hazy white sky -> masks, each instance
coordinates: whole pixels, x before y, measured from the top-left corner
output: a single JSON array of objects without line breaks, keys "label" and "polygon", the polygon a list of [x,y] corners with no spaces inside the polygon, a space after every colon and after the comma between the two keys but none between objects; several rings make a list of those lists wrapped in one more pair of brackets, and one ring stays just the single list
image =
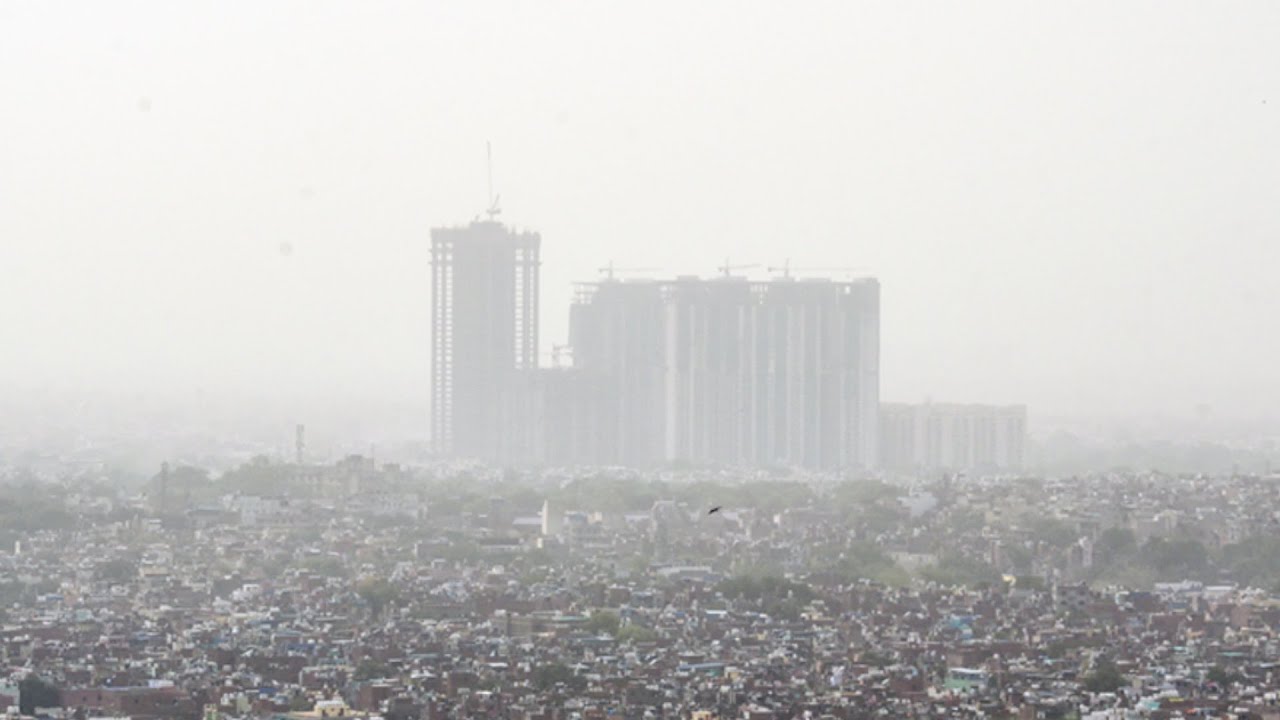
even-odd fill
[{"label": "hazy white sky", "polygon": [[543,233],[543,350],[564,339],[571,285],[606,262],[708,273],[727,255],[742,263],[872,267],[883,283],[883,397],[1029,403],[1034,413],[1186,413],[1202,402],[1224,415],[1252,415],[1280,405],[1280,290],[1280,3],[1270,2],[593,2],[21,2],[0,2],[0,387],[128,388],[156,392],[326,393],[425,399],[427,392],[429,227],[466,222],[486,205],[484,142],[494,142],[494,173],[507,221]]}]

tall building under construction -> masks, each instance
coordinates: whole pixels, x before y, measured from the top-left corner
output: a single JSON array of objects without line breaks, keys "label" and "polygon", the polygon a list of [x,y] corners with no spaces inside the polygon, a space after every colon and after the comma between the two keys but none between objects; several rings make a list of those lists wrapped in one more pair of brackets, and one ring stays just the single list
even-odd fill
[{"label": "tall building under construction", "polygon": [[599,282],[580,284],[570,314],[571,366],[538,368],[540,235],[509,228],[491,219],[432,231],[432,435],[440,455],[503,463],[653,466],[670,464],[870,469],[877,466],[879,409],[879,283],[875,280],[796,279],[787,275],[763,282],[730,275],[649,280],[617,280],[611,272]]},{"label": "tall building under construction", "polygon": [[516,402],[523,373],[536,369],[538,358],[540,235],[530,232],[518,232],[490,219],[460,227],[432,229],[431,432],[437,452],[460,457],[495,459],[511,455],[506,445],[512,435],[508,430],[525,419],[515,417],[520,411]]},{"label": "tall building under construction", "polygon": [[592,462],[637,465],[668,463],[874,468],[877,464],[879,393],[879,284],[874,279],[842,280],[780,278],[762,282],[727,276],[714,278],[681,277],[670,280],[608,280],[583,286],[572,310],[570,327],[575,367],[595,389]]}]

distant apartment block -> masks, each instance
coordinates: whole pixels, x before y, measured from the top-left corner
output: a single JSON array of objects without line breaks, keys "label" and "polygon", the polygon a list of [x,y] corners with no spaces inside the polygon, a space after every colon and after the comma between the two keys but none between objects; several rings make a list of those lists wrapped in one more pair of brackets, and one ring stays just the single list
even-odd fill
[{"label": "distant apartment block", "polygon": [[977,471],[998,472],[1019,470],[1023,467],[1027,428],[1027,411],[1025,405],[1001,406],[958,404],[905,404],[885,403],[880,410],[880,456],[884,469],[902,471]]},{"label": "distant apartment block", "polygon": [[506,402],[507,414],[502,428],[503,438],[499,461],[551,465],[596,464],[596,404],[600,401],[601,391],[582,373],[572,367],[550,367],[520,372]]},{"label": "distant apartment block", "polygon": [[613,279],[580,285],[570,315],[571,366],[538,368],[540,236],[490,220],[432,230],[431,430],[437,453],[492,462],[645,466],[673,463],[731,466],[788,466],[832,469],[877,467],[879,446],[879,284],[873,279],[839,281],[785,277],[760,282],[732,276],[633,281]]},{"label": "distant apartment block", "polygon": [[656,281],[610,281],[581,285],[570,309],[570,343],[580,384],[591,387],[592,395],[585,408],[592,420],[583,427],[587,434],[582,444],[587,451],[582,460],[591,464],[642,466],[659,464],[665,456],[666,307],[664,285]]},{"label": "distant apartment block", "polygon": [[473,222],[465,227],[432,229],[431,432],[437,451],[455,456],[493,459],[511,455],[512,426],[524,422],[516,400],[522,372],[536,370],[538,358],[540,236],[536,233],[518,232],[492,220]]},{"label": "distant apartment block", "polygon": [[850,281],[779,279],[760,282],[738,277],[680,277],[672,280],[606,281],[583,286],[570,313],[574,366],[598,392],[592,407],[592,459],[595,463],[638,465],[677,462],[723,465],[777,465],[822,468],[854,467],[869,468],[877,466],[879,389],[879,284],[873,279]]}]

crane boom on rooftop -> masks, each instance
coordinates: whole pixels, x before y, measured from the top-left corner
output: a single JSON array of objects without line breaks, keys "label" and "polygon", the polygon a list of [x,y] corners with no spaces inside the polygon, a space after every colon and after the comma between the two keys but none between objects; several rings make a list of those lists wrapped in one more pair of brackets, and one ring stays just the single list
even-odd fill
[{"label": "crane boom on rooftop", "polygon": [[724,263],[716,269],[726,278],[730,277],[732,272],[736,270],[742,270],[756,268],[760,266],[757,264],[733,264],[728,257],[726,257]]},{"label": "crane boom on rooftop", "polygon": [[633,267],[629,268],[623,267],[616,267],[612,260],[605,267],[598,268],[598,272],[603,275],[606,281],[611,281],[615,279],[615,274],[620,273],[652,273],[659,272],[660,268],[639,268]]},{"label": "crane boom on rooftop", "polygon": [[788,259],[780,266],[771,266],[767,268],[767,271],[774,274],[780,275],[782,279],[792,279],[792,272],[818,272],[843,274],[852,273],[865,273],[870,272],[870,269],[865,267],[793,267]]}]

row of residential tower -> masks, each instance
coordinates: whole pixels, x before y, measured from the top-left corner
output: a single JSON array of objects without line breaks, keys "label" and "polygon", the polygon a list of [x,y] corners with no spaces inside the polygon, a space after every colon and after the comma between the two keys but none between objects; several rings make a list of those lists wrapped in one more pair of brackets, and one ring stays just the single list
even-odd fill
[{"label": "row of residential tower", "polygon": [[[609,275],[598,281],[580,284],[570,312],[570,366],[538,367],[540,237],[488,220],[432,231],[432,434],[439,453],[494,462],[647,466],[671,464],[871,469],[885,461],[914,462],[917,458],[880,438],[880,289],[876,279],[798,279],[786,274],[764,282],[733,275],[727,267],[722,276],[621,280]],[[1004,461],[1021,452],[1020,440],[1003,442]]]}]

